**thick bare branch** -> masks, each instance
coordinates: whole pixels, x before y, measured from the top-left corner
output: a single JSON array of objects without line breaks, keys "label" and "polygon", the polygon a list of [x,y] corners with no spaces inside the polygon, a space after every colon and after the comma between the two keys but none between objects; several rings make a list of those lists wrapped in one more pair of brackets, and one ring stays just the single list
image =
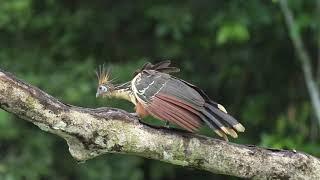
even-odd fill
[{"label": "thick bare branch", "polygon": [[261,148],[253,146],[238,145],[214,139],[176,131],[164,129],[156,129],[139,123],[137,118],[122,110],[111,108],[104,108],[92,109],[72,106],[63,103],[42,91],[17,79],[12,75],[0,70],[0,104],[1,108],[35,124],[45,131],[58,135],[66,140],[69,146],[69,150],[72,156],[79,161],[84,161],[105,153],[116,153],[131,154],[162,161],[173,164],[205,170],[214,173],[225,174],[240,177],[260,179],[271,178],[279,179],[283,178],[302,179],[320,179],[320,160],[310,155],[299,152],[283,150],[274,150]]},{"label": "thick bare branch", "polygon": [[311,64],[311,59],[305,48],[301,37],[297,27],[292,13],[289,7],[288,8],[288,4],[287,0],[280,0],[280,6],[285,18],[285,20],[290,35],[291,41],[292,41],[299,60],[302,66],[302,68],[308,92],[309,93],[312,105],[313,108],[318,121],[319,127],[320,125],[320,100],[319,89],[317,85],[316,81],[313,75]]}]

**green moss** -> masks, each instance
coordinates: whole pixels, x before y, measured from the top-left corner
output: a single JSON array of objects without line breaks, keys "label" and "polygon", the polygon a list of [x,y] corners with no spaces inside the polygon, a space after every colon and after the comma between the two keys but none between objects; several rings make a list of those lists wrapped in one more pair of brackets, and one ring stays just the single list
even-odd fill
[{"label": "green moss", "polygon": [[26,100],[25,105],[28,109],[35,109],[37,102],[37,100],[30,96],[28,96]]}]

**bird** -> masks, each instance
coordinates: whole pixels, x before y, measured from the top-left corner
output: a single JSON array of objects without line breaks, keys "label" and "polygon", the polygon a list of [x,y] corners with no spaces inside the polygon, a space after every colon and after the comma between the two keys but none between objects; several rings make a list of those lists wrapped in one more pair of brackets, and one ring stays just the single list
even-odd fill
[{"label": "bird", "polygon": [[134,72],[132,80],[121,84],[113,84],[112,80],[110,80],[110,73],[104,66],[100,66],[96,72],[98,83],[96,97],[104,97],[126,99],[135,105],[135,114],[142,118],[150,115],[163,121],[175,124],[188,131],[194,133],[205,124],[219,136],[228,141],[228,135],[234,138],[238,137],[237,132],[244,132],[245,130],[244,126],[228,113],[224,106],[210,99],[208,95],[202,90],[196,86],[171,74],[181,71],[179,68],[170,66],[172,62],[168,60],[153,64],[149,62],[145,63],[142,67]]}]

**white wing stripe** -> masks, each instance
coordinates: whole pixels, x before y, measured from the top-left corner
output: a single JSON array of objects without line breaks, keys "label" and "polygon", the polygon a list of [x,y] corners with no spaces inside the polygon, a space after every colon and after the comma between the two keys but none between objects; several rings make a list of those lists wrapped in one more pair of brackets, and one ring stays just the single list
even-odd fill
[{"label": "white wing stripe", "polygon": [[138,94],[143,95],[148,88],[152,85],[153,85],[155,81],[151,81],[153,82],[151,83],[146,87],[142,90],[137,92]]}]

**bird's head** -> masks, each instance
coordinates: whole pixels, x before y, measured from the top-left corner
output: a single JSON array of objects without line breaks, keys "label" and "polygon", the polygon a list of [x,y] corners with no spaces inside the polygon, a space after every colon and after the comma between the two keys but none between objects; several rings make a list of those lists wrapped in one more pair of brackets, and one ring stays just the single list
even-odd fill
[{"label": "bird's head", "polygon": [[98,71],[97,69],[96,73],[98,80],[98,85],[96,95],[96,97],[104,97],[110,95],[110,94],[114,89],[114,87],[112,83],[111,84],[110,76],[110,72],[105,69],[104,65],[100,66],[99,65]]}]

